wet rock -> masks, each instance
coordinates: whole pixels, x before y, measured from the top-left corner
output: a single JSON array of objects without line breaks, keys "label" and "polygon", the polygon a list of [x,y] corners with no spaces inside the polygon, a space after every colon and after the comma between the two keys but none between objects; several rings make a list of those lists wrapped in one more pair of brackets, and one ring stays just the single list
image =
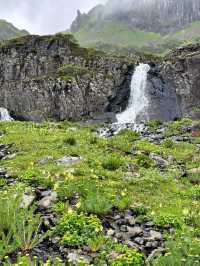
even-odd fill
[{"label": "wet rock", "polygon": [[58,160],[57,159],[57,164],[60,165],[71,165],[79,163],[83,161],[84,159],[82,157],[78,156],[74,157],[76,156],[65,156],[63,157]]}]

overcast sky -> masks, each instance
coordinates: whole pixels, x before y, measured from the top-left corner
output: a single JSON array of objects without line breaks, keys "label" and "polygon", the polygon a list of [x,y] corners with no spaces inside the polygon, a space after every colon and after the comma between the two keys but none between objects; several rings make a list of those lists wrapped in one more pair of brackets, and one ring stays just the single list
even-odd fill
[{"label": "overcast sky", "polygon": [[67,29],[76,15],[76,10],[79,9],[82,11],[87,11],[93,7],[97,4],[105,2],[107,0],[0,0],[0,19],[5,19],[10,22],[11,22],[17,27],[21,29],[25,29],[34,34],[45,34],[58,32]]}]

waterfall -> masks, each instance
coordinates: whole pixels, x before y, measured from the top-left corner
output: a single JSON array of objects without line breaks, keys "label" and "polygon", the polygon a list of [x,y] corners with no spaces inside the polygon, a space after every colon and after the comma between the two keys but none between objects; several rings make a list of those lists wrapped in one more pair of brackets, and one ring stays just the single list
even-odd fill
[{"label": "waterfall", "polygon": [[12,121],[13,120],[9,113],[7,109],[0,107],[0,121]]},{"label": "waterfall", "polygon": [[147,64],[139,64],[136,68],[132,77],[130,98],[128,104],[128,105],[125,111],[117,115],[117,120],[119,124],[130,123],[135,123],[138,115],[143,113],[148,105],[148,99],[145,92],[147,80],[147,74],[151,67]]}]

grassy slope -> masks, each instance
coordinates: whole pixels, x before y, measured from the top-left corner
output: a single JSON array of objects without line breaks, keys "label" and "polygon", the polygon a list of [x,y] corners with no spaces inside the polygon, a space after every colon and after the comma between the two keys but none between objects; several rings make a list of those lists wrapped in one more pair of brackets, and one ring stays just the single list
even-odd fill
[{"label": "grassy slope", "polygon": [[79,32],[75,33],[75,36],[82,45],[87,46],[93,46],[103,44],[107,44],[120,47],[121,48],[134,48],[145,51],[159,53],[167,52],[169,49],[177,47],[188,43],[189,42],[195,42],[199,40],[200,26],[200,22],[195,22],[190,25],[183,30],[169,35],[162,36],[161,34],[152,32],[147,32],[137,29],[132,29],[118,22],[115,23],[111,22],[106,22],[97,31],[94,26],[95,24],[93,21],[91,24],[85,25]]},{"label": "grassy slope", "polygon": [[0,40],[7,40],[13,38],[20,37],[28,34],[29,33],[24,30],[20,30],[15,27],[10,23],[9,23],[4,20],[0,20]]},{"label": "grassy slope", "polygon": [[[113,206],[123,209],[132,206],[142,206],[147,209],[147,216],[152,218],[157,224],[164,226],[169,223],[175,226],[175,232],[167,236],[169,249],[166,256],[160,259],[152,265],[181,266],[184,261],[186,265],[198,265],[200,244],[197,238],[200,234],[200,207],[199,203],[200,197],[200,176],[189,176],[181,178],[180,164],[185,164],[187,169],[198,167],[200,162],[200,154],[195,144],[178,143],[171,146],[167,145],[155,145],[143,140],[139,140],[135,134],[128,131],[110,139],[103,139],[96,136],[94,128],[81,126],[77,124],[61,123],[49,123],[39,124],[16,122],[0,124],[0,131],[7,133],[1,139],[1,143],[14,143],[19,154],[14,158],[1,161],[1,166],[7,167],[11,175],[15,177],[27,186],[37,184],[55,189],[61,199],[73,197],[74,192],[78,192],[81,196],[77,209],[78,212],[101,214],[106,212]],[[134,156],[129,153],[133,147],[142,152],[152,151],[165,157],[174,156],[176,163],[172,162],[167,169],[161,171],[146,158],[141,160],[140,156]],[[45,165],[40,165],[37,161],[48,156],[52,156],[56,159],[66,155],[75,155],[83,156],[85,162],[69,167],[59,166],[54,162],[50,162]],[[167,136],[177,133],[179,129],[186,122],[175,122],[168,127]],[[141,177],[126,178],[129,174],[128,166],[132,166]],[[200,143],[200,137],[195,137],[193,142]],[[5,191],[4,181],[0,179],[3,187],[0,192]],[[189,180],[195,180],[196,186]]]}]

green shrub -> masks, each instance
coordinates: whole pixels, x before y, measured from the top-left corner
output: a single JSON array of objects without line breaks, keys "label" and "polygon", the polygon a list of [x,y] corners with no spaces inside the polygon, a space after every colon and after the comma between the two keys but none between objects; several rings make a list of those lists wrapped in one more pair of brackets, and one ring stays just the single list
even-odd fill
[{"label": "green shrub", "polygon": [[144,256],[140,253],[134,250],[128,249],[127,249],[116,257],[109,260],[109,266],[140,266],[144,265]]},{"label": "green shrub", "polygon": [[61,239],[61,243],[62,245],[71,246],[80,246],[87,245],[88,241],[95,238],[101,233],[103,229],[100,221],[97,217],[93,215],[87,216],[82,213],[80,214],[75,213],[77,212],[69,212],[60,219],[56,228],[56,234],[57,234],[62,237]]},{"label": "green shrub", "polygon": [[77,143],[76,138],[71,136],[72,137],[68,137],[64,140],[64,144],[72,146],[75,146]]},{"label": "green shrub", "polygon": [[168,139],[163,142],[163,146],[166,148],[172,149],[174,146],[174,142],[172,140]]},{"label": "green shrub", "polygon": [[147,214],[148,209],[144,206],[135,206],[137,207],[133,207],[132,210],[136,216],[144,215],[148,215]]},{"label": "green shrub", "polygon": [[125,166],[125,162],[122,157],[118,155],[113,154],[111,155],[105,156],[107,157],[103,160],[102,165],[102,167],[107,170],[114,171],[120,168],[121,167]]},{"label": "green shrub", "polygon": [[160,266],[184,266],[182,265],[191,266],[199,266],[200,264],[200,255],[199,250],[200,247],[199,240],[195,238],[193,238],[191,232],[189,235],[187,234],[182,233],[181,236],[175,236],[175,239],[168,240],[166,244],[166,252],[164,256],[161,255],[153,261],[151,265]]},{"label": "green shrub", "polygon": [[33,257],[28,254],[25,256],[21,255],[23,254],[18,254],[15,264],[14,264],[11,262],[13,261],[8,258],[6,258],[2,264],[2,266],[10,266],[12,265],[17,266],[21,265],[22,266],[34,266],[38,265],[43,266],[64,266],[65,264],[60,258],[50,259],[45,262],[41,261],[40,258],[36,257]]},{"label": "green shrub", "polygon": [[88,73],[89,73],[89,69],[88,68],[74,65],[72,65],[68,64],[70,65],[65,65],[58,70],[58,75],[62,78],[67,77],[65,76],[74,78],[78,76],[82,76]]},{"label": "green shrub", "polygon": [[147,169],[153,166],[154,164],[153,160],[150,158],[149,157],[149,156],[142,154],[138,155],[137,154],[136,160],[137,164],[141,167],[143,167]]},{"label": "green shrub", "polygon": [[157,120],[154,120],[147,122],[147,126],[151,129],[150,130],[154,131],[159,128],[162,124],[162,122]]},{"label": "green shrub", "polygon": [[168,227],[181,228],[182,224],[183,224],[183,220],[182,220],[178,217],[174,215],[170,214],[170,215],[165,214],[167,215],[161,215],[154,217],[153,217],[155,224],[159,227],[166,228]]}]

